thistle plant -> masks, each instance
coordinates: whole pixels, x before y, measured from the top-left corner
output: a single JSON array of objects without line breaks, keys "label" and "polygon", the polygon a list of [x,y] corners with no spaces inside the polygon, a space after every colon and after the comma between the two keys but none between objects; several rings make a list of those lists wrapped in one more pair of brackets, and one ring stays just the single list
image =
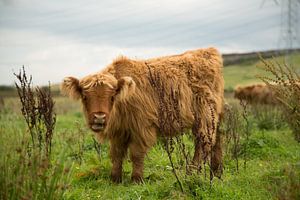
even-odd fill
[{"label": "thistle plant", "polygon": [[299,105],[300,99],[300,77],[298,72],[291,66],[285,63],[282,64],[274,59],[268,61],[260,57],[262,64],[261,66],[257,66],[270,74],[269,76],[257,76],[264,82],[273,90],[275,94],[275,98],[279,101],[284,115],[287,123],[288,123],[297,141],[300,142],[300,103]]}]

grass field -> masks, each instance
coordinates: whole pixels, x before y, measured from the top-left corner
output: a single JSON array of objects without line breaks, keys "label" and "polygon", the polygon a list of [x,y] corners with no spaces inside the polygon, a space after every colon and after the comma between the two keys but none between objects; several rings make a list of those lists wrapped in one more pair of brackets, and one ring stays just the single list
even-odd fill
[{"label": "grass field", "polygon": [[[231,65],[224,68],[225,89],[228,91],[232,91],[237,85],[241,85],[241,86],[254,83],[263,82],[258,78],[255,76],[260,75],[267,75],[267,73],[260,68],[259,67],[263,64],[259,61],[253,61],[249,62],[245,62],[238,65]],[[299,73],[300,69],[300,53],[295,53],[297,54],[294,54],[289,58],[292,65]],[[276,58],[276,61],[280,63],[284,63],[286,59],[282,56]],[[272,59],[268,59],[266,60],[270,60]]]},{"label": "grass field", "polygon": [[[80,104],[63,97],[55,97],[56,123],[53,139],[50,170],[45,172],[45,177],[33,179],[30,174],[30,166],[19,169],[21,158],[20,147],[25,148],[23,140],[29,140],[28,130],[20,111],[20,104],[16,97],[4,97],[4,103],[0,108],[0,199],[16,199],[16,192],[22,192],[22,199],[41,199],[36,193],[50,193],[41,189],[37,190],[28,182],[27,190],[22,189],[20,181],[24,181],[20,174],[29,173],[28,180],[42,180],[41,184],[45,183],[45,189],[55,184],[54,178],[58,176],[57,183],[52,190],[61,190],[60,194],[56,196],[52,193],[48,196],[42,196],[46,199],[175,199],[292,199],[300,199],[300,145],[294,139],[290,130],[276,109],[272,107],[249,108],[247,116],[248,122],[249,137],[247,141],[245,133],[245,121],[241,118],[242,109],[229,93],[226,98],[231,105],[237,108],[238,121],[241,125],[237,127],[239,137],[238,144],[234,144],[230,134],[224,133],[224,171],[222,179],[215,178],[210,183],[209,176],[209,170],[187,176],[180,171],[180,162],[176,166],[184,189],[182,193],[174,175],[165,150],[161,142],[157,143],[145,159],[144,183],[138,185],[130,182],[131,164],[127,158],[124,164],[123,182],[119,184],[113,184],[110,179],[110,173],[111,165],[108,153],[108,143],[102,145],[100,152],[96,151],[91,132],[86,128],[84,119],[80,108]],[[259,63],[244,63],[238,66],[229,66],[224,69],[224,73],[227,89],[231,90],[238,84],[242,85],[260,81],[254,76],[261,72],[254,66]],[[191,141],[186,137],[187,150],[192,148]],[[57,172],[55,166],[63,166],[64,171]],[[299,64],[300,56],[296,55],[292,58]],[[233,150],[236,146],[238,150],[234,156]],[[4,180],[9,184],[3,185]],[[175,158],[176,153],[172,153]],[[15,189],[10,191],[10,187]]]}]

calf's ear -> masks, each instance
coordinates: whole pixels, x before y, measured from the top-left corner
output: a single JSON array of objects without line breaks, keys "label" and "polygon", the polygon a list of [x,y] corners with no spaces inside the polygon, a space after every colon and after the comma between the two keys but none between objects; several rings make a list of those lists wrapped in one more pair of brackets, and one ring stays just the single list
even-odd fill
[{"label": "calf's ear", "polygon": [[81,96],[81,89],[79,85],[79,80],[73,77],[65,77],[60,87],[61,91],[63,94],[68,96],[76,100],[78,100]]},{"label": "calf's ear", "polygon": [[116,100],[120,100],[122,101],[127,99],[132,95],[134,94],[135,90],[136,84],[132,78],[127,76],[126,76],[124,77],[123,77],[118,80],[118,84],[116,92]]}]

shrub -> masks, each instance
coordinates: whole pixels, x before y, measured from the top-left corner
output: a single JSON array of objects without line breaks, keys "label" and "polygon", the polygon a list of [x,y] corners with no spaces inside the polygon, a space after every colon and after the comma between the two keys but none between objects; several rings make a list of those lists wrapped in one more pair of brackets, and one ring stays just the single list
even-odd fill
[{"label": "shrub", "polygon": [[262,80],[275,92],[276,97],[282,106],[283,113],[285,117],[284,118],[289,125],[293,132],[296,140],[300,143],[300,103],[299,105],[300,99],[300,81],[299,83],[300,78],[299,74],[290,66],[286,64],[281,64],[273,60],[267,61],[261,58],[263,65],[259,66],[265,71],[270,73],[270,76],[257,76]]},{"label": "shrub", "polygon": [[[15,74],[19,82],[16,86],[19,96],[22,108],[21,110],[27,125],[28,131],[22,131],[21,134],[11,133],[15,138],[9,140],[11,144],[3,143],[4,146],[0,152],[0,158],[4,161],[0,163],[0,199],[62,199],[67,186],[70,169],[66,163],[63,152],[56,161],[51,161],[51,154],[52,142],[56,117],[53,111],[54,106],[54,102],[51,95],[50,86],[47,91],[39,88],[33,90],[31,83],[32,78],[27,78],[24,67],[19,74]],[[0,134],[2,142],[4,141],[4,134]]]},{"label": "shrub", "polygon": [[226,104],[225,109],[225,111],[222,123],[222,127],[224,135],[225,142],[225,152],[230,158],[235,160],[235,165],[237,172],[239,169],[239,162],[238,157],[240,149],[241,132],[243,127],[241,112],[238,106],[238,105],[233,104],[233,105]]}]

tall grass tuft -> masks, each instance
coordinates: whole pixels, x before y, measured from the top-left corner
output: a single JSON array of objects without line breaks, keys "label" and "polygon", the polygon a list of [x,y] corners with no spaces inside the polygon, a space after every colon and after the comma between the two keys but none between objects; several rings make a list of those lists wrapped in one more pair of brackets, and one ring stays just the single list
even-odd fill
[{"label": "tall grass tuft", "polygon": [[232,105],[226,104],[225,107],[224,117],[222,123],[222,127],[224,135],[225,152],[229,157],[229,158],[234,160],[235,162],[236,171],[238,172],[239,170],[239,155],[241,147],[241,137],[242,125],[242,121],[241,112],[237,105]]},{"label": "tall grass tuft", "polygon": [[246,171],[247,166],[248,154],[246,153],[248,153],[249,139],[251,133],[250,130],[250,125],[249,118],[248,120],[249,114],[248,103],[245,101],[241,100],[240,102],[240,106],[241,104],[243,110],[242,114],[242,118],[243,118],[246,124],[245,125],[245,130],[244,128],[245,135],[245,139],[244,154],[244,168]]},{"label": "tall grass tuft", "polygon": [[275,105],[268,105],[255,104],[251,105],[251,114],[253,115],[255,124],[256,124],[257,128],[263,132],[270,130],[278,130],[286,126],[286,122],[283,120],[282,119],[284,118],[281,110],[280,107],[279,107]]},{"label": "tall grass tuft", "polygon": [[[50,85],[47,90],[36,88],[35,91],[32,87],[32,77],[28,78],[23,67],[19,74],[15,74],[19,82],[16,86],[19,96],[22,108],[21,110],[27,126],[27,131],[13,132],[8,144],[2,143],[6,146],[1,149],[0,157],[4,161],[0,163],[0,199],[62,199],[65,191],[67,187],[67,183],[69,178],[70,167],[66,163],[64,154],[62,152],[56,160],[51,159],[52,142],[56,117],[53,111],[54,107],[54,102],[51,95]],[[5,137],[2,133],[1,140]]]},{"label": "tall grass tuft", "polygon": [[31,143],[29,148],[34,149],[38,147],[40,151],[44,150],[46,152],[40,152],[45,154],[48,158],[51,152],[53,133],[54,128],[56,120],[56,116],[54,112],[54,102],[51,95],[50,85],[46,88],[41,88],[37,87],[35,91],[33,90],[32,85],[32,76],[28,79],[25,71],[24,66],[18,74],[14,74],[19,82],[19,84],[15,83],[21,104],[21,108],[22,114],[26,122],[29,132],[31,136]]},{"label": "tall grass tuft", "polygon": [[257,76],[264,82],[275,92],[277,100],[279,101],[282,106],[283,111],[286,121],[289,125],[293,132],[296,140],[300,143],[300,82],[300,78],[299,74],[295,71],[293,67],[286,64],[286,63],[282,64],[278,62],[274,59],[270,61],[267,61],[261,57],[261,61],[264,65],[258,66],[270,74],[270,76]]}]

